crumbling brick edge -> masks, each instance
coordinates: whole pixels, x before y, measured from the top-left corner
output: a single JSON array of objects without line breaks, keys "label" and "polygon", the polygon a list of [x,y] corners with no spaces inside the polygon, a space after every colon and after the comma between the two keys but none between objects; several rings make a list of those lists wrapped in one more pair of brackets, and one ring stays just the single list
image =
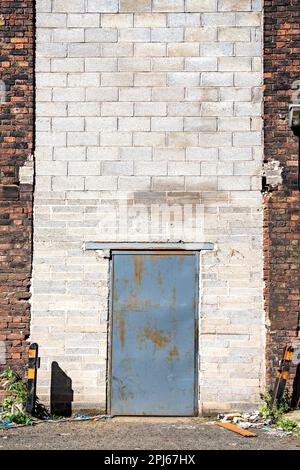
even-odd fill
[{"label": "crumbling brick edge", "polygon": [[[0,230],[1,234],[0,251],[0,339],[5,345],[5,358],[1,360],[0,371],[9,366],[13,367],[20,375],[24,376],[27,361],[28,347],[28,339],[30,332],[30,287],[32,263],[33,203],[34,181],[34,162],[33,158],[34,144],[34,52],[35,30],[35,0],[26,0],[22,2],[14,1],[1,3],[0,26],[0,48],[1,52],[0,71],[0,79],[5,83],[5,96],[0,103],[0,152],[1,156],[0,167]],[[0,385],[0,400],[2,394]]]}]

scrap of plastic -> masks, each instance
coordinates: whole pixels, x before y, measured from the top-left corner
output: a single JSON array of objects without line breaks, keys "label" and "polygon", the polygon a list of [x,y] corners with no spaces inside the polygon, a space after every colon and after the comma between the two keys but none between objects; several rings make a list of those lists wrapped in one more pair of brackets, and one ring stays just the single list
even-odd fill
[{"label": "scrap of plastic", "polygon": [[15,424],[10,420],[6,420],[4,421],[0,421],[0,426],[6,428],[12,427]]},{"label": "scrap of plastic", "polygon": [[97,420],[97,419],[104,420],[111,420],[112,418],[112,416],[108,415],[103,415],[99,417],[94,418]]},{"label": "scrap of plastic", "polygon": [[271,428],[271,430],[269,430],[269,434],[274,435],[274,436],[283,438],[289,436],[293,434],[292,432],[286,432],[282,430],[278,429]]},{"label": "scrap of plastic", "polygon": [[251,427],[252,427],[252,423],[246,422],[240,422],[239,421],[238,426],[243,429],[247,429]]},{"label": "scrap of plastic", "polygon": [[88,416],[86,415],[82,415],[78,413],[76,415],[75,413],[74,419],[77,420],[81,420],[86,421],[84,420],[89,420],[92,419]]},{"label": "scrap of plastic", "polygon": [[265,421],[264,419],[264,424],[268,426],[268,425],[272,424],[272,419],[266,419]]}]

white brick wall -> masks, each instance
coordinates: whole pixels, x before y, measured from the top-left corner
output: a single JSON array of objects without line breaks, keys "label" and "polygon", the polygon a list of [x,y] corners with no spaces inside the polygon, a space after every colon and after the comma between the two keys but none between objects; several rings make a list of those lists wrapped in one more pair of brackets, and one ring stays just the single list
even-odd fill
[{"label": "white brick wall", "polygon": [[[201,260],[200,313],[200,412],[253,407],[264,385],[264,322],[262,302],[262,233],[261,198],[258,184],[262,157],[261,107],[262,85],[261,51],[262,19],[260,2],[248,0],[56,0],[51,1],[37,0],[37,129],[34,260],[32,308],[32,339],[40,344],[42,364],[39,374],[39,398],[48,400],[51,362],[56,361],[71,378],[76,406],[105,407],[107,318],[108,312],[108,261],[95,252],[84,252],[83,241],[167,241],[176,235],[162,235],[153,220],[152,234],[147,233],[148,210],[152,200],[168,212],[168,205],[190,203],[203,205],[205,226],[203,232],[186,232],[185,241],[216,242],[216,251],[203,253]],[[124,224],[126,201],[139,209],[144,221],[133,233],[116,232],[117,223]],[[196,227],[202,225],[202,217],[196,215],[193,220]]]}]

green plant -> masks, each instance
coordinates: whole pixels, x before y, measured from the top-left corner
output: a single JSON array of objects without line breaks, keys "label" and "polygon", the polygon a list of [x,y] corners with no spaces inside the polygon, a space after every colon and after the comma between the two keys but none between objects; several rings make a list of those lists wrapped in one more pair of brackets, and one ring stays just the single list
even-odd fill
[{"label": "green plant", "polygon": [[10,413],[4,413],[3,416],[4,420],[10,421],[16,424],[19,424],[30,425],[33,423],[32,418],[28,415],[20,411],[16,411],[18,412]]},{"label": "green plant", "polygon": [[263,403],[259,410],[259,414],[264,418],[272,420],[272,422],[277,423],[280,418],[291,409],[289,403],[290,402],[288,393],[286,391],[281,401],[274,401],[273,407],[272,404],[272,393],[268,392],[267,394],[261,396]]},{"label": "green plant", "polygon": [[26,381],[21,379],[17,373],[12,370],[13,369],[7,368],[0,376],[2,379],[6,380],[7,397],[2,401],[1,421],[6,420],[11,421],[17,424],[31,424],[32,420],[30,416],[26,414],[25,409],[27,398],[27,394]]},{"label": "green plant", "polygon": [[48,419],[53,420],[58,420],[65,419],[65,417],[53,414],[50,414]]},{"label": "green plant", "polygon": [[276,400],[272,407],[272,393],[268,392],[267,394],[261,396],[263,403],[259,410],[259,415],[266,419],[270,419],[272,423],[286,432],[292,432],[296,434],[300,435],[300,428],[297,423],[290,419],[284,416],[290,409],[290,400],[289,395],[286,391],[280,403]]},{"label": "green plant", "polygon": [[283,417],[278,420],[277,425],[280,428],[284,431],[289,432],[295,432],[298,427],[297,423],[290,419],[285,417]]},{"label": "green plant", "polygon": [[24,405],[26,404],[27,397],[27,393],[26,384],[13,370],[9,368],[2,373],[0,377],[8,382],[6,384],[8,396],[3,402],[2,407],[9,407],[16,403]]}]

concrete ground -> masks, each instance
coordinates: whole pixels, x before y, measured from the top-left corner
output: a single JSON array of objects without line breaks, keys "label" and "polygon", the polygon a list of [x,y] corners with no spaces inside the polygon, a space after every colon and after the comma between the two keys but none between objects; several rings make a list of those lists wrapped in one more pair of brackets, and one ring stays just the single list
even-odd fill
[{"label": "concrete ground", "polygon": [[290,436],[282,438],[274,436],[267,431],[254,430],[258,437],[246,438],[232,432],[219,427],[207,420],[199,418],[115,418],[111,420],[101,421],[70,422],[56,423],[44,423],[33,426],[11,429],[0,429],[0,450],[8,449],[13,450],[17,449],[30,450],[36,449],[63,450],[85,449],[112,450],[122,449],[131,450],[210,450],[241,449],[250,450],[254,449],[261,450],[274,449],[300,450],[300,437]]}]

